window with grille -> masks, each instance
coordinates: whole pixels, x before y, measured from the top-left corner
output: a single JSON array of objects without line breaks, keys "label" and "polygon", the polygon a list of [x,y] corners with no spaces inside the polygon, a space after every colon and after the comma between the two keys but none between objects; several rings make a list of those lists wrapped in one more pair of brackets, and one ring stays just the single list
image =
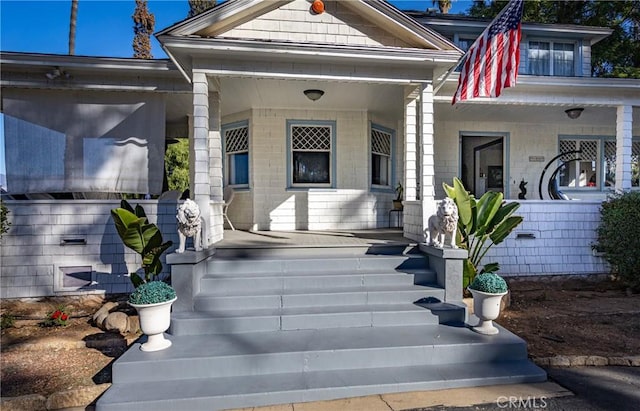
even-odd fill
[{"label": "window with grille", "polygon": [[249,186],[249,132],[247,122],[242,122],[223,126],[222,130],[224,138],[225,163],[226,179],[226,184],[234,186]]},{"label": "window with grille", "polygon": [[[615,140],[608,140],[604,142],[604,161],[603,166],[605,178],[605,187],[615,187],[616,167],[616,159],[617,145]],[[632,141],[631,166],[631,183],[632,187],[640,187],[640,141]]]},{"label": "window with grille", "polygon": [[[566,162],[565,167],[559,173],[560,186],[573,188],[586,187],[599,187],[601,184],[600,178],[601,172],[601,166],[599,163],[599,140],[585,140],[563,139],[560,142],[560,152],[565,153],[570,151],[581,150],[581,153],[575,154],[568,154],[562,157],[561,161]],[[569,161],[577,158],[581,159],[577,161]]]},{"label": "window with grille", "polygon": [[575,44],[571,43],[552,42],[542,41],[529,41],[527,53],[528,66],[528,70],[526,74],[537,75],[568,76],[575,76]]},{"label": "window with grille", "polygon": [[290,156],[290,185],[295,186],[315,186],[328,187],[333,185],[333,172],[334,133],[335,125],[331,122],[293,122],[289,121],[288,125]]},{"label": "window with grille", "polygon": [[391,131],[382,128],[378,126],[372,125],[371,130],[371,182],[372,186],[384,187],[387,188],[391,186],[392,160],[392,147],[393,135]]}]

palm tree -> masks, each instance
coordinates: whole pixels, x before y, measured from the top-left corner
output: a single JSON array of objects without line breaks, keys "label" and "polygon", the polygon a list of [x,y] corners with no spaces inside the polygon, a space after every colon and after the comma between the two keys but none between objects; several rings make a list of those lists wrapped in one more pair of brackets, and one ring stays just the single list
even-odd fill
[{"label": "palm tree", "polygon": [[439,9],[442,14],[447,14],[452,6],[452,0],[432,0],[432,4],[435,5],[437,4]]},{"label": "palm tree", "polygon": [[77,18],[78,0],[72,0],[71,3],[70,26],[69,33],[69,55],[75,55],[75,48],[76,26]]}]

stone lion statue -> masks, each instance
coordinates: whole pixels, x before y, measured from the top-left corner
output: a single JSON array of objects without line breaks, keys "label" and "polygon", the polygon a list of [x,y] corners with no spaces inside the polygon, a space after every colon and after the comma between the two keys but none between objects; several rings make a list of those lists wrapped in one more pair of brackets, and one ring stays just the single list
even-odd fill
[{"label": "stone lion statue", "polygon": [[196,251],[202,251],[202,219],[200,209],[196,202],[186,198],[185,202],[178,207],[176,216],[178,224],[179,242],[179,248],[175,251],[182,254],[185,250],[186,240],[189,237],[193,237],[194,247]]},{"label": "stone lion statue", "polygon": [[445,244],[452,248],[458,248],[456,244],[456,237],[458,218],[458,210],[456,204],[452,199],[447,197],[439,203],[436,214],[431,216],[428,221],[428,228],[425,234],[427,235],[426,244],[443,248]]}]

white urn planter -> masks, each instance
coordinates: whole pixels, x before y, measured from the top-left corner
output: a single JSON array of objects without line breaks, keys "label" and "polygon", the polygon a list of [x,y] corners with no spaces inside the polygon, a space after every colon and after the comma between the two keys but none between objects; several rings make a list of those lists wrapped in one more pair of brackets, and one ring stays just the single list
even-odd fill
[{"label": "white urn planter", "polygon": [[143,333],[148,336],[147,342],[143,343],[140,348],[143,351],[150,352],[162,350],[170,347],[172,343],[164,337],[164,332],[170,327],[170,321],[171,305],[177,298],[171,300],[154,304],[138,304],[128,303],[137,310],[139,317],[140,327]]},{"label": "white urn planter", "polygon": [[494,326],[492,321],[499,317],[502,297],[507,294],[507,292],[499,293],[488,293],[468,288],[473,297],[474,314],[480,319],[478,325],[472,327],[472,330],[481,334],[488,335],[494,335],[499,333],[499,329]]}]

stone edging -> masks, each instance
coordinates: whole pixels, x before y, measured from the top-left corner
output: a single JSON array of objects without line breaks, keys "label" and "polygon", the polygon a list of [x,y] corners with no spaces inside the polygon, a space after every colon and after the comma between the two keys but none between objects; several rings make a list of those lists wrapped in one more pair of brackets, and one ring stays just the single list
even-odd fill
[{"label": "stone edging", "polygon": [[550,357],[534,358],[533,362],[540,366],[565,367],[590,366],[623,366],[640,367],[640,356],[609,357],[599,356],[569,356],[557,355],[559,356]]}]

